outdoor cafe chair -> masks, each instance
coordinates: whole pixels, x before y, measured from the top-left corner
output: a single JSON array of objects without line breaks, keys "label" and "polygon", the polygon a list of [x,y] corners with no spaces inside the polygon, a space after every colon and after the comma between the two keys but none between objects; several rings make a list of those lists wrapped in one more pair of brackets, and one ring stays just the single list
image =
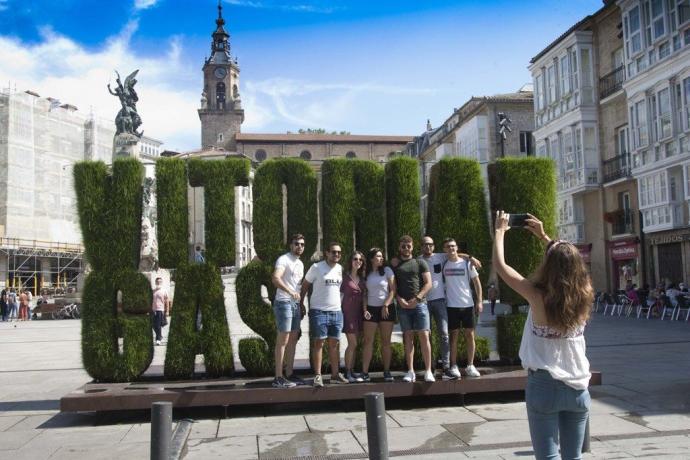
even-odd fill
[{"label": "outdoor cafe chair", "polygon": [[677,308],[677,306],[673,306],[668,296],[663,296],[663,307],[661,315],[661,320],[663,321],[666,317],[667,311],[668,313],[669,311],[671,320],[675,319]]},{"label": "outdoor cafe chair", "polygon": [[617,301],[618,309],[618,316],[621,316],[621,314],[625,314],[626,318],[630,316],[633,310],[633,300],[626,295],[622,294],[618,296],[618,303]]},{"label": "outdoor cafe chair", "polygon": [[651,304],[651,305],[647,302],[646,298],[644,301],[640,302],[640,303],[637,307],[637,313],[636,317],[639,319],[641,315],[646,311],[645,318],[649,319],[652,311],[654,307],[654,303]]},{"label": "outdoor cafe chair", "polygon": [[685,321],[687,322],[690,317],[690,301],[687,297],[683,295],[679,295],[677,298],[678,303],[676,309],[676,313],[675,318],[677,321],[684,309],[685,312]]}]

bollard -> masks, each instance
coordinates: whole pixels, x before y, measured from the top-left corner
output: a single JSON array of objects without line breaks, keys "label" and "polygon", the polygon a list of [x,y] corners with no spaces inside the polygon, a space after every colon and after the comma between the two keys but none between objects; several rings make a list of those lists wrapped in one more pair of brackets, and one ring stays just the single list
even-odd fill
[{"label": "bollard", "polygon": [[169,460],[171,448],[172,426],[172,402],[153,402],[151,409],[151,451],[150,456],[151,460]]},{"label": "bollard", "polygon": [[585,427],[584,439],[583,440],[582,451],[583,453],[587,453],[591,452],[590,443],[590,421],[589,416],[588,416]]},{"label": "bollard", "polygon": [[383,393],[372,392],[365,394],[365,405],[368,443],[369,459],[378,460],[388,460],[388,449],[386,423],[385,402]]}]

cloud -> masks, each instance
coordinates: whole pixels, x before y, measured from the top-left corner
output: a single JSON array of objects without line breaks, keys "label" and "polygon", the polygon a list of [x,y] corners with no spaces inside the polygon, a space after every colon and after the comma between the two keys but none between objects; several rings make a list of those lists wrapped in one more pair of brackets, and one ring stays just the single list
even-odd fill
[{"label": "cloud", "polygon": [[135,0],[134,5],[135,10],[144,10],[152,7],[156,5],[158,1],[159,0]]},{"label": "cloud", "polygon": [[175,36],[166,41],[167,50],[154,57],[140,56],[130,45],[130,39],[137,29],[139,23],[134,20],[127,23],[120,33],[106,40],[100,48],[95,50],[87,49],[69,38],[48,27],[40,29],[41,40],[37,43],[25,43],[14,37],[0,36],[0,81],[3,87],[9,80],[19,91],[30,89],[45,97],[52,96],[62,101],[77,106],[82,113],[94,112],[96,116],[113,120],[119,109],[119,101],[108,93],[106,86],[109,82],[114,83],[116,69],[124,76],[136,69],[141,69],[138,78],[137,90],[140,98],[138,109],[143,121],[142,127],[147,135],[164,141],[166,148],[193,149],[198,147],[200,127],[196,111],[199,103],[200,87],[197,67],[181,62],[182,48],[181,39]]},{"label": "cloud", "polygon": [[329,6],[322,6],[311,4],[285,4],[268,1],[240,0],[223,0],[227,3],[236,6],[259,9],[272,9],[284,11],[302,12],[307,13],[324,14],[328,14],[345,9],[341,7]]}]

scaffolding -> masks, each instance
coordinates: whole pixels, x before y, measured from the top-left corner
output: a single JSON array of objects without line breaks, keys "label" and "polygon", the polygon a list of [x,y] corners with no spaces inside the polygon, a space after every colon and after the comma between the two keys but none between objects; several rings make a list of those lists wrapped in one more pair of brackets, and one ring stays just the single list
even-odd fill
[{"label": "scaffolding", "polygon": [[0,238],[0,284],[4,279],[6,288],[30,289],[34,295],[43,294],[63,294],[77,291],[77,279],[83,271],[83,246],[78,244],[59,243],[43,241],[12,238]]}]

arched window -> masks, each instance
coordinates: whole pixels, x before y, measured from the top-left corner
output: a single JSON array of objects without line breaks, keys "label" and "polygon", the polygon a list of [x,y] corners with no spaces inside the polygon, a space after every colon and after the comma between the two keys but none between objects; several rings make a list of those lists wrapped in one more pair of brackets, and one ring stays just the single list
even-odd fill
[{"label": "arched window", "polygon": [[300,154],[300,158],[304,159],[305,160],[311,160],[312,156],[310,152],[307,150],[303,150]]},{"label": "arched window", "polygon": [[219,133],[218,136],[218,142],[223,142],[224,137],[223,134],[224,133]]},{"label": "arched window", "polygon": [[357,157],[357,156],[356,152],[352,151],[348,151],[346,154],[346,158],[351,159],[353,159]]},{"label": "arched window", "polygon": [[260,162],[264,161],[266,159],[267,155],[266,151],[262,149],[258,149],[255,153],[255,159]]},{"label": "arched window", "polygon": [[225,107],[226,94],[225,92],[226,90],[225,85],[223,82],[219,82],[216,86],[216,108],[219,110],[223,110]]}]

